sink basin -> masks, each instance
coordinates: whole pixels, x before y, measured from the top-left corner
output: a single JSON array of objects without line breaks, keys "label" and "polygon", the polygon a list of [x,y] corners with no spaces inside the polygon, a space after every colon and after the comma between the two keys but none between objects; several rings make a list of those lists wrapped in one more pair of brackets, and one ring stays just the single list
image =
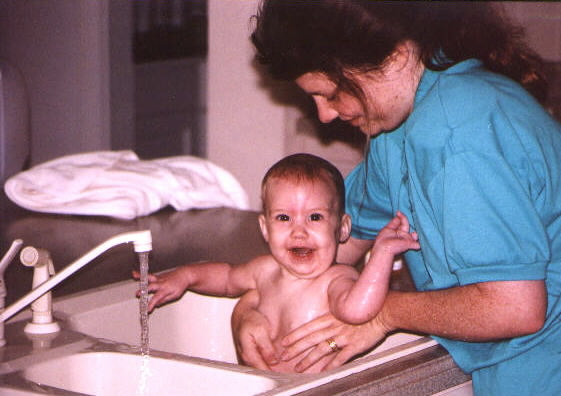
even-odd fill
[{"label": "sink basin", "polygon": [[[185,374],[176,379],[165,375],[165,371],[176,372],[177,363],[151,358],[153,371],[159,375],[152,379],[155,388],[161,385],[173,386],[173,390],[198,389],[193,394],[200,394],[197,386],[202,385],[202,390],[213,385],[213,378],[220,377],[220,387],[209,394],[217,394],[223,386],[230,394],[236,394],[229,382],[245,381],[246,376],[225,371],[222,381],[222,371],[212,371],[213,366],[235,367],[238,371],[250,375],[243,394],[291,395],[374,367],[436,345],[434,340],[417,334],[399,333],[391,335],[367,354],[336,369],[312,375],[269,374],[261,371],[238,365],[230,327],[230,317],[237,300],[228,298],[210,297],[188,292],[180,299],[157,309],[149,316],[149,334],[150,348],[153,354],[177,354],[185,360],[203,360],[209,363],[205,370],[195,365],[185,370]],[[136,297],[137,283],[130,280],[59,299],[54,302],[55,317],[63,323],[63,328],[80,332],[98,338],[135,346],[140,343],[139,303]],[[89,393],[104,394],[95,390],[102,386],[99,382],[100,377],[107,377],[110,384],[131,377],[136,379],[127,382],[127,386],[135,386],[139,378],[140,361],[134,357],[110,358],[90,353],[89,357],[75,355],[70,358],[53,361],[55,369],[48,368],[52,362],[31,368],[26,373],[26,378],[39,382],[60,380],[67,389],[89,390]],[[89,373],[82,371],[76,372],[74,381],[61,373],[68,367],[99,367]],[[189,382],[193,374],[197,379],[196,383]],[[128,388],[119,394],[126,394],[133,388]],[[123,359],[120,364],[114,365],[118,359]]]},{"label": "sink basin", "polygon": [[[178,301],[156,309],[149,317],[149,340],[151,349],[210,359],[230,363],[238,363],[230,328],[230,316],[237,300],[228,298],[210,297],[188,292]],[[55,316],[64,318],[66,328],[96,337],[139,346],[141,330],[139,316],[139,300],[134,296],[139,285],[133,281],[126,281],[75,295],[55,301],[54,308]]]},{"label": "sink basin", "polygon": [[230,369],[186,361],[150,356],[146,356],[124,353],[103,351],[78,353],[32,365],[25,369],[22,374],[25,379],[40,384],[80,393],[108,396],[135,395],[147,396],[156,395],[252,395],[264,392],[278,385],[273,379],[244,372],[240,370]]},{"label": "sink basin", "polygon": [[[194,293],[188,292],[179,300],[156,309],[149,317],[149,336],[151,349],[182,354],[230,363],[237,363],[237,359],[230,327],[230,315],[238,299],[204,296]],[[55,301],[55,314],[64,318],[66,327],[98,338],[113,340],[131,345],[139,345],[140,339],[139,303],[135,295],[138,286],[136,282],[126,281]],[[398,333],[389,337],[369,354],[378,354],[393,349],[406,350],[409,345],[418,350],[419,345],[426,347],[436,344],[433,340],[419,335],[406,333]]]}]

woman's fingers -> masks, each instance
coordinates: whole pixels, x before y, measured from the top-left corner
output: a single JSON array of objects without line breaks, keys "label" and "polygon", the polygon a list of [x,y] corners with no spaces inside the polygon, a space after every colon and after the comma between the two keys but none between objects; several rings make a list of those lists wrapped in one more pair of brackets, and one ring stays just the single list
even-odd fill
[{"label": "woman's fingers", "polygon": [[248,333],[240,335],[240,339],[237,345],[240,357],[243,363],[262,370],[271,370],[271,365],[278,363],[278,358],[276,357],[274,347],[267,332],[262,326],[258,328],[255,328],[255,332],[251,334]]},{"label": "woman's fingers", "polygon": [[[329,313],[297,329],[286,337],[287,347],[282,356],[283,360],[288,360],[304,352],[305,357],[299,362],[295,369],[300,372],[306,371],[319,362],[325,365],[321,370],[338,367],[356,355],[364,352],[375,345],[386,336],[382,326],[377,326],[375,319],[362,325],[349,325],[334,319]],[[332,358],[327,358],[332,355]]]},{"label": "woman's fingers", "polygon": [[333,326],[334,323],[340,323],[331,313],[327,313],[315,319],[300,326],[293,330],[287,335],[283,339],[283,345],[287,346],[292,344],[308,336],[313,336],[317,332]]},{"label": "woman's fingers", "polygon": [[254,289],[245,294],[236,305],[232,314],[231,319],[232,331],[237,352],[240,360],[246,364],[260,369],[269,370],[272,365],[276,364],[279,360],[271,339],[270,325],[265,316],[255,309],[259,300],[259,294]]},{"label": "woman's fingers", "polygon": [[282,345],[287,347],[281,356],[281,360],[289,360],[311,348],[330,337],[332,332],[331,328],[340,323],[334,316],[328,313],[317,318],[297,328],[284,337],[282,341]]}]

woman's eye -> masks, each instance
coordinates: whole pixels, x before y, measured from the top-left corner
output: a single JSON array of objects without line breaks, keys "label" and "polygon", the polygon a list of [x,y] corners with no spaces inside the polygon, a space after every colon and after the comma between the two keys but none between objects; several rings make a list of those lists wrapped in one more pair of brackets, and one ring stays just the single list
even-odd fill
[{"label": "woman's eye", "polygon": [[289,219],[290,219],[288,215],[285,214],[281,214],[276,216],[276,220],[281,221],[289,221]]},{"label": "woman's eye", "polygon": [[337,89],[331,93],[325,96],[325,100],[329,102],[333,102],[339,99],[339,90]]},{"label": "woman's eye", "polygon": [[318,213],[315,213],[310,215],[310,220],[315,221],[320,221],[323,217],[322,215]]}]

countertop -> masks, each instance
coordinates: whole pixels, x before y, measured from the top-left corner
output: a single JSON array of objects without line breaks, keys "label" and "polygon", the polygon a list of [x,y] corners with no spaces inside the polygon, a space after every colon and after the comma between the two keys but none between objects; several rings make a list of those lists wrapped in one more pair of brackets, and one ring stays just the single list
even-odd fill
[{"label": "countertop", "polygon": [[[126,221],[104,217],[57,215],[30,212],[15,205],[3,193],[0,197],[0,255],[4,254],[14,239],[21,238],[26,246],[48,249],[57,272],[99,244],[119,233],[151,229],[154,247],[150,255],[150,272],[156,272],[175,267],[185,263],[203,260],[219,260],[234,263],[242,263],[258,255],[269,253],[259,229],[256,212],[222,208],[178,212],[170,208],[165,208],[152,215]],[[462,373],[442,346],[434,346],[417,353],[306,392],[305,395],[341,394],[350,395],[385,394],[402,394],[429,395],[468,381],[469,377]],[[65,295],[130,278],[132,270],[138,266],[137,257],[130,246],[121,245],[111,249],[60,284],[53,291],[54,297]],[[5,280],[8,292],[6,301],[8,305],[31,289],[32,270],[20,264],[15,258],[5,272]],[[393,273],[392,289],[413,290],[413,285],[406,268]]]},{"label": "countertop", "polygon": [[[257,219],[258,213],[227,208],[221,208],[178,212],[170,208],[165,208],[154,214],[128,221],[98,216],[77,216],[35,213],[16,206],[3,193],[0,197],[0,256],[5,253],[14,239],[22,239],[25,245],[48,250],[57,271],[65,267],[99,244],[120,233],[150,229],[152,233],[153,245],[149,264],[151,272],[157,272],[190,262],[205,260],[219,260],[238,264],[259,255],[268,253],[268,248],[261,235]],[[108,251],[56,287],[52,293],[56,297],[131,278],[131,270],[138,268],[138,259],[131,246],[121,245]],[[5,272],[5,280],[8,290],[7,305],[30,290],[33,270],[20,264],[19,259],[14,259]]]}]

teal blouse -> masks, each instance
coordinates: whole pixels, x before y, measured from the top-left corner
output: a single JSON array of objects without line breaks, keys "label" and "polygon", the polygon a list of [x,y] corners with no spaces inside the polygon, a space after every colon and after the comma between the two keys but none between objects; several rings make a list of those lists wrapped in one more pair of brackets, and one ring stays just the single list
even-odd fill
[{"label": "teal blouse", "polygon": [[425,70],[416,94],[414,111],[399,128],[372,138],[366,159],[346,178],[347,210],[353,221],[352,236],[372,240],[398,209],[405,213],[419,236],[421,250],[406,253],[406,259],[418,291],[435,290],[486,281],[546,280],[548,295],[547,323],[537,334],[498,342],[470,343],[435,337],[450,353],[461,368],[472,375],[476,393],[497,395],[546,394],[561,394],[561,152],[561,127],[522,87],[505,77],[489,72],[476,60],[467,60],[441,72]]}]

